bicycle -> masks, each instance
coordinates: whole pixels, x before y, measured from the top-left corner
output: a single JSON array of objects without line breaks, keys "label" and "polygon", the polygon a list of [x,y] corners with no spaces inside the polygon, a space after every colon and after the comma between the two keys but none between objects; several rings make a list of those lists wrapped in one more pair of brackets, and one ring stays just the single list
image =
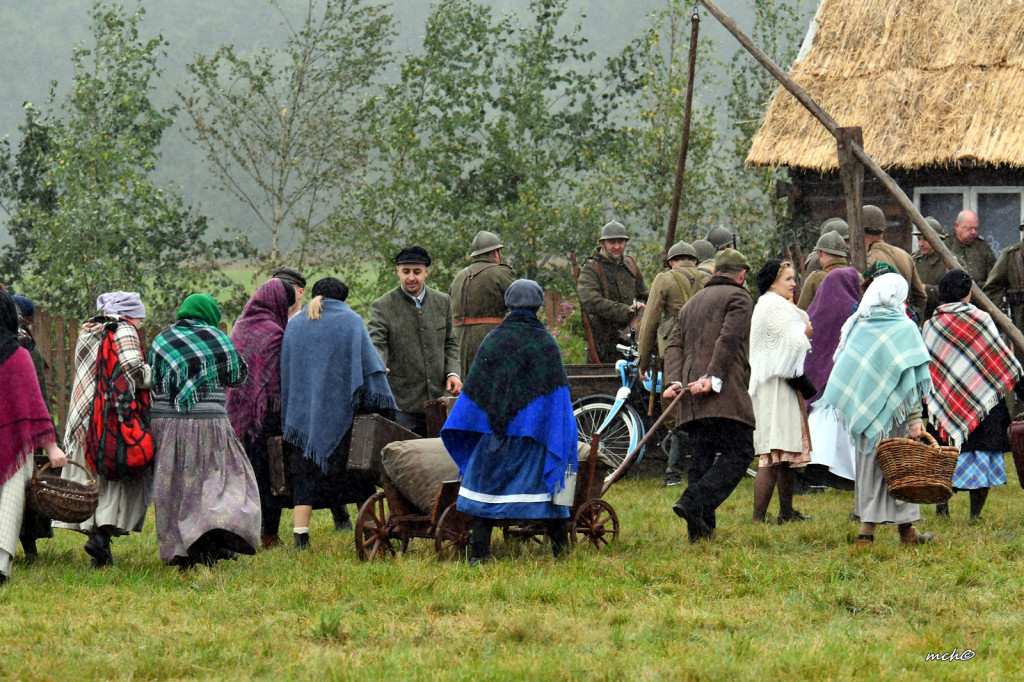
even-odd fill
[{"label": "bicycle", "polygon": [[642,459],[647,446],[641,449],[631,463],[626,463],[625,458],[638,444],[653,420],[649,421],[642,415],[646,413],[652,386],[657,395],[661,393],[661,372],[641,381],[639,377],[639,357],[635,337],[630,345],[618,344],[616,349],[625,357],[615,362],[615,369],[622,383],[614,396],[606,394],[593,394],[579,399],[573,404],[580,440],[588,443],[594,434],[599,432],[601,436],[600,452],[615,468],[608,478],[617,477],[626,472],[618,469],[627,469]]}]

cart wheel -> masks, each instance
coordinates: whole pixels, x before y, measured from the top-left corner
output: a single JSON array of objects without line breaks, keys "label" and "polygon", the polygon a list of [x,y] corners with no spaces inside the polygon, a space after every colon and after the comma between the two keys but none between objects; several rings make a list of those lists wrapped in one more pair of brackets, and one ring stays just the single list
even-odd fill
[{"label": "cart wheel", "polygon": [[[621,467],[629,453],[635,448],[644,434],[643,420],[633,407],[627,404],[622,406],[602,435],[599,447],[603,455],[616,467],[616,472]],[[580,440],[586,443],[590,442],[594,433],[613,410],[614,403],[600,400],[579,404],[574,410]],[[640,462],[643,455],[642,450],[630,465]]]},{"label": "cart wheel", "polygon": [[546,540],[546,534],[541,526],[524,521],[513,525],[506,525],[501,527],[503,540],[506,544],[512,541],[539,545],[543,545]]},{"label": "cart wheel", "polygon": [[359,510],[354,531],[355,544],[358,557],[361,561],[380,560],[394,557],[396,553],[395,540],[391,538],[388,526],[389,515],[386,497],[383,492],[377,492],[368,499]]},{"label": "cart wheel", "polygon": [[592,499],[582,505],[577,511],[574,518],[574,525],[577,542],[590,542],[595,548],[600,549],[617,538],[619,531],[619,521],[615,512],[610,504],[601,499]]},{"label": "cart wheel", "polygon": [[434,535],[435,550],[439,559],[443,561],[461,561],[468,559],[468,548],[470,537],[470,529],[465,515],[457,511],[455,503],[451,503],[444,511],[438,521]]}]

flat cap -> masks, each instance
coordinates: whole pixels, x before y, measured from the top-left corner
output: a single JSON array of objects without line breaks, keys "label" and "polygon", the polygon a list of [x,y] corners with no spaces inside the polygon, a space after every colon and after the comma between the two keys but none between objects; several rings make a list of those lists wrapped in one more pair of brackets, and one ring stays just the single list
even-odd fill
[{"label": "flat cap", "polygon": [[306,284],[306,278],[295,268],[288,266],[279,266],[272,271],[271,278],[279,279],[295,287],[305,288]]},{"label": "flat cap", "polygon": [[750,269],[749,263],[744,255],[735,249],[728,248],[718,252],[715,257],[715,270],[723,268]]},{"label": "flat cap", "polygon": [[426,249],[417,245],[403,248],[399,251],[395,258],[396,265],[411,264],[420,264],[429,267],[431,263],[431,259]]},{"label": "flat cap", "polygon": [[523,308],[528,309],[538,309],[543,305],[544,299],[544,292],[540,286],[536,281],[527,279],[520,279],[515,281],[509,286],[504,295],[504,299],[506,306],[509,310],[519,309]]}]

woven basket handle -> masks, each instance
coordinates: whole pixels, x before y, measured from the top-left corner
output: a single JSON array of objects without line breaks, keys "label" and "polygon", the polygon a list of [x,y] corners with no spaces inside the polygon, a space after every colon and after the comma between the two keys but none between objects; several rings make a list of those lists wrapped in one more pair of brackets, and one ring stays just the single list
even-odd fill
[{"label": "woven basket handle", "polygon": [[[76,466],[85,471],[88,477],[89,477],[88,484],[91,485],[95,483],[93,476],[93,472],[86,467],[79,463],[68,458],[67,463],[68,464]],[[51,468],[50,463],[46,462],[43,466],[38,469],[33,475],[33,481],[35,481],[42,473]]]},{"label": "woven basket handle", "polygon": [[925,441],[932,447],[938,449],[939,446],[936,440],[929,432],[925,431],[921,437],[917,440]]}]

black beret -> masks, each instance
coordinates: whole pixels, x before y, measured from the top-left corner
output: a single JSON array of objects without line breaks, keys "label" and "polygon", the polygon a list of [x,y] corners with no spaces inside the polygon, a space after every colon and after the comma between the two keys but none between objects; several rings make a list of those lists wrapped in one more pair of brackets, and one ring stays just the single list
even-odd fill
[{"label": "black beret", "polygon": [[775,281],[778,276],[783,259],[773,258],[765,262],[758,272],[756,278],[756,282],[759,293],[763,294],[767,292]]},{"label": "black beret", "polygon": [[422,246],[416,246],[406,247],[400,250],[395,258],[395,265],[410,264],[421,264],[429,267],[431,263],[431,259],[427,251]]},{"label": "black beret", "polygon": [[959,269],[955,269],[946,273],[940,280],[938,284],[938,296],[940,303],[949,303],[959,301],[965,297],[971,291],[972,285],[972,277],[966,272]]}]

